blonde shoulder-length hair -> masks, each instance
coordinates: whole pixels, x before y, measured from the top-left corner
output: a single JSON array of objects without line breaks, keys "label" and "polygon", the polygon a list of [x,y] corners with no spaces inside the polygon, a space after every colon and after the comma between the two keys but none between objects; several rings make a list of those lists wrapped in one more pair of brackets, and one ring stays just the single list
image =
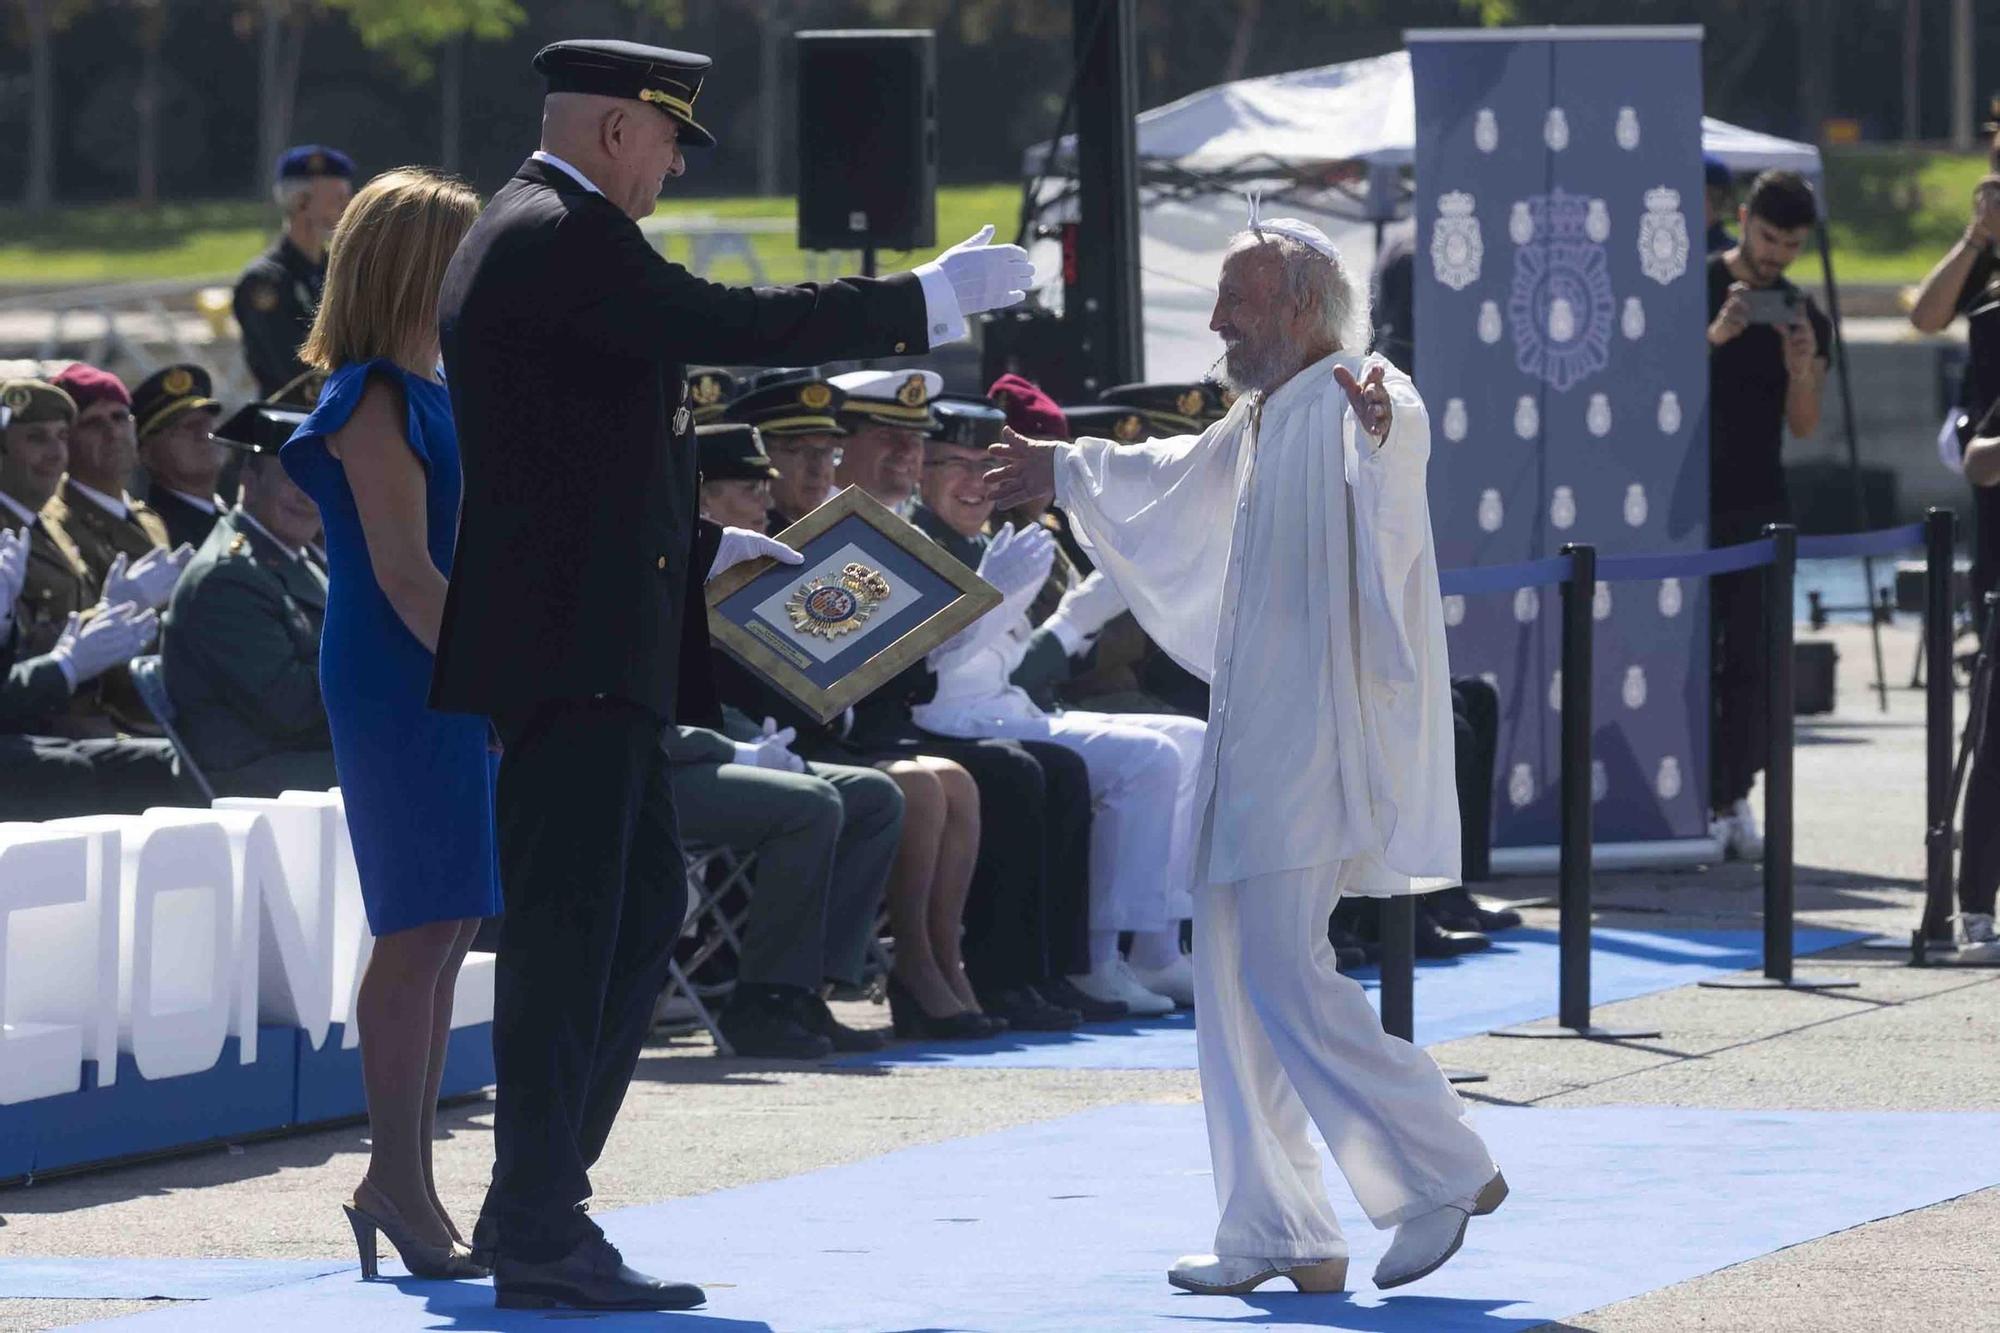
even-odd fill
[{"label": "blonde shoulder-length hair", "polygon": [[370,180],[348,204],[329,241],[328,270],[321,301],[300,357],[310,367],[322,371],[378,357],[398,358],[429,341],[434,333],[440,287],[449,261],[481,208],[478,196],[465,182],[425,167],[396,167]]}]

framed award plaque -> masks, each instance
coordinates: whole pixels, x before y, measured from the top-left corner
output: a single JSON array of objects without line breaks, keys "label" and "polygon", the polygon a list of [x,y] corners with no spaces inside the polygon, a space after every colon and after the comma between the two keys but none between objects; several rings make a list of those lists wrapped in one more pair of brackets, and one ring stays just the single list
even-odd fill
[{"label": "framed award plaque", "polygon": [[853,485],[777,536],[805,557],[799,566],[763,558],[734,567],[706,585],[711,637],[728,653],[824,723],[893,678],[1003,601],[1000,593],[945,552],[911,524]]}]

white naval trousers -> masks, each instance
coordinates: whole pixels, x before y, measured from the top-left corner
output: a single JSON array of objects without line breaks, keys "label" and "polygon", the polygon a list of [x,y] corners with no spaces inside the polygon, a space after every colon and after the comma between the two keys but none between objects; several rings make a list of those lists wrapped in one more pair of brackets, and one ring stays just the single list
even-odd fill
[{"label": "white naval trousers", "polygon": [[1094,931],[1159,931],[1193,915],[1191,858],[1195,832],[1194,806],[1206,727],[1202,720],[1181,715],[1100,713],[1075,710],[1027,717],[974,706],[961,711],[938,705],[927,707],[919,723],[942,734],[1053,742],[1078,754],[1086,764],[1093,807],[1090,854],[1090,928]]},{"label": "white naval trousers", "polygon": [[1220,1218],[1213,1251],[1221,1255],[1266,1258],[1329,1258],[1348,1255],[1308,1130],[1315,1123],[1364,1212],[1377,1228],[1387,1228],[1479,1191],[1497,1170],[1483,1142],[1467,1121],[1464,1105],[1427,1053],[1384,1032],[1359,983],[1339,973],[1326,931],[1346,862],[1205,886],[1195,894],[1194,963],[1199,1068]]}]

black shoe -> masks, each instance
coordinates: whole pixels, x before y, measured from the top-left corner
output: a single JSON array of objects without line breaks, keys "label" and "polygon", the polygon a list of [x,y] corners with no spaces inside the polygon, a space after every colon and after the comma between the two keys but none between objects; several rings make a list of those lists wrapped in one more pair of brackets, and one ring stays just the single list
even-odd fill
[{"label": "black shoe", "polygon": [[1489,909],[1481,906],[1465,886],[1461,885],[1424,895],[1424,905],[1431,913],[1440,927],[1448,930],[1483,933],[1520,926],[1522,920],[1520,913],[1510,908]]},{"label": "black shoe", "polygon": [[1048,1002],[1063,1008],[1076,1011],[1084,1022],[1105,1022],[1129,1018],[1129,1008],[1124,1002],[1101,1000],[1087,994],[1063,976],[1036,983],[1036,992]]},{"label": "black shoe", "polygon": [[892,975],[888,980],[886,989],[895,1037],[906,1039],[978,1040],[996,1035],[1007,1027],[1004,1020],[968,1010],[940,1017],[929,1014],[906,987]]},{"label": "black shoe", "polygon": [[737,1056],[746,1058],[808,1061],[822,1059],[834,1050],[833,1042],[802,1024],[797,1012],[801,995],[809,994],[797,988],[740,984],[718,1018],[718,1025]]},{"label": "black shoe", "polygon": [[1425,908],[1424,903],[1417,903],[1414,914],[1414,957],[1421,959],[1439,959],[1455,957],[1491,948],[1491,940],[1483,933],[1443,929]]},{"label": "black shoe", "polygon": [[801,1026],[830,1042],[834,1051],[845,1053],[864,1053],[880,1051],[887,1046],[886,1036],[878,1029],[858,1029],[842,1024],[834,1015],[825,999],[809,991],[796,1005],[794,1014]]},{"label": "black shoe", "polygon": [[1025,985],[977,993],[981,1007],[990,1016],[1005,1019],[1012,1030],[1025,1031],[1071,1031],[1082,1023],[1082,1014],[1075,1009],[1051,1003],[1034,988]]},{"label": "black shoe", "polygon": [[601,1310],[687,1310],[703,1304],[706,1298],[701,1288],[690,1284],[662,1281],[627,1267],[615,1246],[600,1237],[590,1237],[559,1259],[532,1263],[500,1255],[494,1275],[495,1305],[502,1309],[547,1309],[560,1307]]}]

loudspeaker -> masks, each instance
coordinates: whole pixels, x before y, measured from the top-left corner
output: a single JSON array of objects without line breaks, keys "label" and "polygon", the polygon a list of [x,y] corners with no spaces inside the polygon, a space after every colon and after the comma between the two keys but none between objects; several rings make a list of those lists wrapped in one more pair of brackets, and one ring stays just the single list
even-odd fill
[{"label": "loudspeaker", "polygon": [[936,141],[935,59],[932,34],[929,30],[806,31],[796,34],[798,65],[798,243],[803,250],[913,249],[935,245]]}]

